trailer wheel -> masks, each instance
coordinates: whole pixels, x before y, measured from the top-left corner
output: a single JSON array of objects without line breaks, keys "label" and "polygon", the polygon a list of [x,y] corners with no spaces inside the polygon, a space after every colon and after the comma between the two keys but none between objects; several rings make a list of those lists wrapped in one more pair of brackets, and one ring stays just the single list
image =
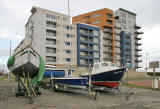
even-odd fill
[{"label": "trailer wheel", "polygon": [[58,87],[59,87],[56,83],[53,87],[54,91],[57,92],[58,91]]}]

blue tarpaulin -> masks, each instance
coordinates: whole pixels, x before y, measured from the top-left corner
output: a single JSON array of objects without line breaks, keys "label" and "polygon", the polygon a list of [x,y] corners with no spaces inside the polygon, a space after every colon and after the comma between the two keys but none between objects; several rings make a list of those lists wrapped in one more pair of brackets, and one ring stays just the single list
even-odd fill
[{"label": "blue tarpaulin", "polygon": [[64,77],[65,75],[65,71],[63,70],[53,70],[55,71],[51,70],[45,70],[44,75],[43,77],[48,78],[46,77],[51,77],[51,73],[53,77]]}]

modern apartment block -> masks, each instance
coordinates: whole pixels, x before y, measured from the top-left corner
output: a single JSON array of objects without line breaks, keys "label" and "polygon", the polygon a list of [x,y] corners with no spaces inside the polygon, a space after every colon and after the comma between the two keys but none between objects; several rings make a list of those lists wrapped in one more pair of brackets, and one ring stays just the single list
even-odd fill
[{"label": "modern apartment block", "polygon": [[73,17],[72,20],[73,23],[78,22],[80,22],[93,25],[100,27],[101,31],[102,31],[100,36],[101,41],[100,44],[101,42],[100,52],[101,54],[100,55],[101,61],[113,61],[115,60],[115,56],[114,41],[114,25],[113,20],[114,22],[113,12],[112,10],[105,8],[103,9],[102,9],[90,12],[76,16]]},{"label": "modern apartment block", "polygon": [[100,60],[100,28],[96,26],[91,25],[82,23],[77,23],[77,66],[82,67],[88,67],[91,63],[93,66],[94,62],[99,62]]},{"label": "modern apartment block", "polygon": [[71,25],[70,22],[70,17],[67,15],[66,15],[48,10],[37,7],[33,7],[31,10],[32,15],[30,17],[25,27],[26,27],[26,32],[25,37],[30,37],[32,42],[31,45],[43,58],[47,64],[58,66],[69,65],[76,66],[77,64],[77,35],[76,31],[77,29],[76,25]]},{"label": "modern apartment block", "polygon": [[127,34],[131,34],[131,57],[132,57],[131,61],[132,59],[131,64],[133,69],[136,69],[141,67],[137,64],[140,64],[138,63],[143,61],[140,59],[141,55],[140,55],[139,51],[143,51],[142,50],[139,46],[143,44],[140,43],[141,37],[139,37],[139,34],[143,34],[144,33],[137,30],[141,28],[141,27],[136,24],[136,14],[127,10],[121,8],[117,10],[114,13],[114,15],[119,17],[120,19],[121,24],[122,26],[121,31],[123,31]]}]

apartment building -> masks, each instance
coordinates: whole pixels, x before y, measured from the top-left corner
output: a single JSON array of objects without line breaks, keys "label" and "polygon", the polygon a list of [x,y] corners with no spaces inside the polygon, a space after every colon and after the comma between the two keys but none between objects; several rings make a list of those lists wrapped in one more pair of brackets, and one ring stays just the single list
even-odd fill
[{"label": "apartment building", "polygon": [[141,33],[138,29],[142,28],[136,24],[136,14],[127,10],[121,8],[117,10],[114,13],[114,15],[119,17],[120,19],[121,24],[122,26],[121,31],[123,31],[127,34],[130,34],[131,36],[131,57],[132,57],[131,61],[132,59],[131,64],[133,69],[135,69],[140,68],[139,63],[140,62],[142,62],[140,52],[141,51],[143,50],[140,47],[140,45],[142,45],[141,41],[141,37],[139,35],[144,33],[142,31]]},{"label": "apartment building", "polygon": [[58,66],[64,66],[69,65],[76,66],[77,64],[77,35],[76,31],[77,29],[76,25],[74,25],[70,24],[70,17],[67,15],[44,9],[38,7],[34,7],[31,9],[31,13],[32,13],[26,25],[25,24],[26,31],[25,36],[26,38],[29,37],[31,38],[31,46],[42,56],[46,63],[47,64]]},{"label": "apartment building", "polygon": [[102,61],[114,61],[115,59],[114,38],[114,25],[113,21],[114,23],[113,11],[109,9],[105,8],[103,9],[102,9],[90,12],[76,16],[73,17],[72,20],[73,23],[78,22],[80,22],[93,25],[100,27],[101,31],[102,31],[100,35],[101,44],[100,45],[100,56],[101,54],[100,59]]},{"label": "apartment building", "polygon": [[82,23],[76,23],[77,27],[77,66],[79,66],[79,70],[84,69],[85,69],[84,66],[85,68],[86,66],[86,71],[89,66],[89,65],[93,65],[95,62],[99,62],[100,60],[100,28],[96,26],[91,25]]}]

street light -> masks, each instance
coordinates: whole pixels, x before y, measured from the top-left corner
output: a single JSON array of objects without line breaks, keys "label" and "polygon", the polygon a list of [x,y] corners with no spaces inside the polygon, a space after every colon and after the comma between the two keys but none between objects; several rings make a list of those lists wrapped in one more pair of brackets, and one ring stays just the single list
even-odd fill
[{"label": "street light", "polygon": [[147,62],[148,63],[147,61],[149,60],[147,60],[148,56],[148,53],[146,53],[146,71],[147,73],[148,66]]}]

